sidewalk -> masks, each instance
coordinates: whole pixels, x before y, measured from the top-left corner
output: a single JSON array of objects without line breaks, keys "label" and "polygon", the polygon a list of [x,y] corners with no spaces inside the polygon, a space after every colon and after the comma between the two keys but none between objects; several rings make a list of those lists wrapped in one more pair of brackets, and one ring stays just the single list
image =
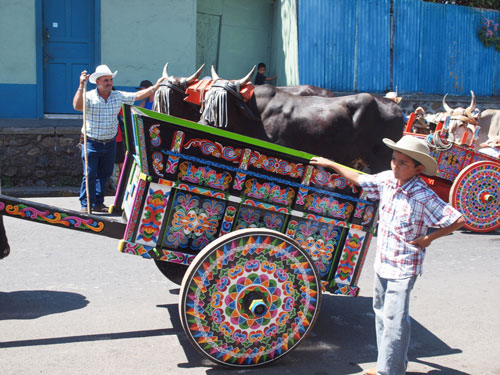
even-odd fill
[{"label": "sidewalk", "polygon": [[45,187],[31,186],[23,186],[19,187],[1,188],[1,194],[13,197],[21,198],[36,197],[62,197],[79,196],[80,186],[61,186]]}]

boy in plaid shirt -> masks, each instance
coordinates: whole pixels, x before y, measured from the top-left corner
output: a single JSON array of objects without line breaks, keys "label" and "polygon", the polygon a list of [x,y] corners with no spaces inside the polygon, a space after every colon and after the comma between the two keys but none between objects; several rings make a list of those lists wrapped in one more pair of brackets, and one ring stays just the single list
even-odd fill
[{"label": "boy in plaid shirt", "polygon": [[[404,136],[396,143],[386,138],[382,141],[394,151],[391,163],[391,170],[374,175],[361,175],[356,171],[321,157],[311,158],[311,164],[332,169],[348,180],[362,187],[370,199],[380,199],[377,250],[374,267],[375,272],[373,306],[375,315],[378,355],[376,368],[365,371],[366,375],[401,375],[405,373],[408,361],[407,357],[410,335],[409,299],[411,291],[418,275],[422,274],[422,266],[426,249],[435,239],[447,235],[463,226],[465,220],[459,212],[441,200],[425,183],[419,176],[421,173],[431,176],[437,172],[437,165],[425,143],[413,136]],[[440,228],[427,235],[427,228],[435,225]]]}]

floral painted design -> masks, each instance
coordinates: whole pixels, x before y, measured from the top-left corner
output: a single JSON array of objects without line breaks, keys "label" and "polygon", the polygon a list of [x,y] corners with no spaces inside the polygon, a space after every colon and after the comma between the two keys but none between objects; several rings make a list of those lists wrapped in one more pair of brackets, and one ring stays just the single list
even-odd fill
[{"label": "floral painted design", "polygon": [[200,250],[214,239],[225,208],[225,203],[218,200],[211,199],[194,195],[188,193],[178,192],[175,199],[173,213],[173,217],[164,240],[165,244],[177,248],[185,248],[189,247],[194,250]]}]

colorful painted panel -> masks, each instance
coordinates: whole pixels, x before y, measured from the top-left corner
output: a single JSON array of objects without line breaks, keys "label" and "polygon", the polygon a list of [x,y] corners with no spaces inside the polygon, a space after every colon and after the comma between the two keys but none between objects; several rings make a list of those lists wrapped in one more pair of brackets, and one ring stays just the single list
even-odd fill
[{"label": "colorful painted panel", "polygon": [[122,207],[128,218],[130,215],[133,204],[137,186],[141,172],[136,162],[132,162],[132,169],[125,193],[123,202]]},{"label": "colorful painted panel", "polygon": [[177,191],[175,197],[172,207],[171,214],[171,218],[166,230],[162,244],[172,249],[190,249],[194,251],[199,251],[217,237],[218,230],[226,208],[226,202],[219,200],[182,191]]},{"label": "colorful painted panel", "polygon": [[211,156],[216,158],[220,158],[227,161],[234,163],[239,163],[242,153],[242,149],[229,146],[225,146],[218,142],[212,141],[208,139],[193,138],[195,139],[191,139],[184,144],[184,149],[188,150],[191,148],[199,148],[202,154],[206,156]]},{"label": "colorful painted panel", "polygon": [[244,195],[250,197],[268,202],[273,203],[289,206],[291,206],[294,200],[296,194],[294,189],[289,187],[282,187],[279,185],[272,182],[262,182],[255,178],[251,178],[246,180],[245,184],[245,188],[243,192]]},{"label": "colorful painted panel", "polygon": [[288,225],[287,234],[293,238],[305,249],[312,258],[322,280],[326,280],[332,266],[333,260],[341,240],[344,228],[316,221],[296,218],[292,218]]},{"label": "colorful painted panel", "polygon": [[284,159],[269,156],[264,154],[257,151],[253,151],[250,156],[249,167],[276,174],[283,176],[287,176],[295,179],[302,180],[304,173],[307,164],[299,163],[294,163]]},{"label": "colorful painted panel", "polygon": [[282,231],[285,222],[286,216],[284,213],[270,211],[257,206],[245,206],[241,206],[235,221],[235,230],[247,228],[266,228],[278,231]]},{"label": "colorful painted panel", "polygon": [[473,155],[470,151],[466,149],[461,147],[455,146],[447,151],[440,153],[434,150],[431,154],[437,160],[438,164],[438,171],[436,175],[441,178],[448,180],[453,181],[458,174],[460,172],[464,165],[468,165],[471,161],[472,155]]},{"label": "colorful painted panel", "polygon": [[133,203],[128,220],[127,225],[124,236],[124,239],[131,241],[133,236],[136,229],[138,218],[141,212],[140,209],[142,204],[142,200],[145,193],[146,183],[143,179],[139,178],[137,185],[135,189]]},{"label": "colorful painted panel", "polygon": [[156,246],[160,232],[161,227],[170,196],[171,186],[164,185],[155,183],[151,183],[148,188],[147,197],[146,197],[135,242],[150,246]]},{"label": "colorful painted panel", "polygon": [[182,161],[179,166],[179,172],[177,176],[181,181],[183,181],[220,190],[228,190],[233,179],[230,172],[224,171],[218,171],[215,169],[208,166],[198,166],[189,161]]},{"label": "colorful painted panel", "polygon": [[295,209],[301,210],[312,213],[317,215],[329,217],[342,220],[350,220],[354,210],[354,204],[349,201],[325,194],[309,193],[296,202]]},{"label": "colorful painted panel", "polygon": [[340,258],[334,280],[339,288],[346,285],[351,285],[356,267],[368,233],[352,228],[348,232]]}]

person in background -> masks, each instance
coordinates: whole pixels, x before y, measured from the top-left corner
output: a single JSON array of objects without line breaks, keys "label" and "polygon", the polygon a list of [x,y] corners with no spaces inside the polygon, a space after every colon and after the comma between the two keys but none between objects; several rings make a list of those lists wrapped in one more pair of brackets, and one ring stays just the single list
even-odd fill
[{"label": "person in background", "polygon": [[[397,92],[387,92],[384,98],[388,99],[394,102],[399,105],[400,101],[401,103],[402,97],[397,96]],[[403,114],[403,118],[405,125],[408,121],[408,117],[401,109],[402,116]]]},{"label": "person in background", "polygon": [[262,62],[258,64],[257,68],[257,72],[254,83],[256,85],[260,85],[264,84],[268,81],[271,81],[277,78],[277,74],[271,77],[267,77],[265,76],[266,70],[266,65]]},{"label": "person in background", "polygon": [[[369,199],[380,200],[377,245],[374,268],[375,272],[373,304],[378,354],[377,367],[365,371],[365,375],[404,375],[408,364],[407,353],[409,348],[411,323],[409,311],[410,294],[417,278],[422,272],[423,263],[427,247],[436,239],[449,234],[464,225],[466,219],[454,208],[440,199],[419,176],[421,173],[431,176],[437,172],[437,164],[430,154],[429,148],[426,143],[414,136],[406,135],[397,142],[384,138],[385,145],[393,150],[391,169],[374,175],[361,175],[356,171],[321,157],[312,157],[310,164],[332,169],[350,182],[360,186]],[[431,225],[439,228],[429,234],[427,230]]]},{"label": "person in background", "polygon": [[[137,106],[152,110],[154,102],[154,92],[151,92],[149,96],[148,96],[137,105]],[[137,90],[143,90],[153,86],[152,82],[148,80],[144,80],[140,83],[139,87],[136,87]]]},{"label": "person in background", "polygon": [[[112,72],[107,65],[98,65],[94,73],[90,75],[84,69],[79,78],[80,83],[73,99],[73,108],[78,111],[83,111],[84,107],[83,89],[87,81],[96,84],[96,89],[86,92],[85,100],[86,122],[82,128],[82,138],[85,131],[87,142],[87,152],[88,166],[86,172],[85,159],[85,148],[82,146],[82,159],[84,171],[79,198],[82,212],[88,212],[87,205],[91,207],[90,211],[99,212],[108,212],[108,208],[104,204],[104,198],[106,193],[107,181],[112,174],[115,161],[116,145],[115,139],[117,132],[119,111],[124,103],[132,105],[135,101],[144,99],[154,93],[165,78],[159,78],[155,85],[134,93],[117,90],[113,90],[113,80],[118,71]],[[87,202],[87,194],[85,177],[88,173],[89,196],[90,202]]]}]

